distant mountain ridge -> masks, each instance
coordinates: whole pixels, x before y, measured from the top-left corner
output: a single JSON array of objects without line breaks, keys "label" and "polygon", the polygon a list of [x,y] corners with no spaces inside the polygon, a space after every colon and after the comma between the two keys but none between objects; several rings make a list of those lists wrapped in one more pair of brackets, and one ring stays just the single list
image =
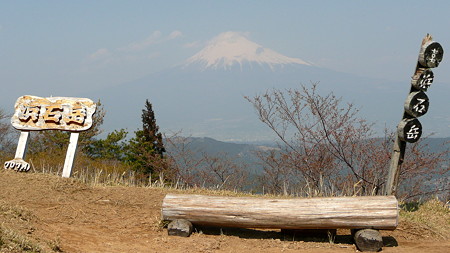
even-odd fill
[{"label": "distant mountain ridge", "polygon": [[[251,173],[256,174],[262,174],[263,169],[257,156],[256,157],[256,152],[278,149],[276,141],[271,142],[267,142],[263,144],[226,142],[220,141],[207,137],[188,137],[182,139],[188,143],[187,148],[194,154],[200,155],[202,152],[212,157],[224,157],[225,153],[229,158],[242,163],[246,164]],[[450,137],[446,138],[428,138],[424,140],[424,144],[428,146],[429,150],[424,150],[427,152],[431,152],[435,153],[444,151],[450,148]],[[169,147],[168,152],[172,151]],[[449,172],[445,175],[450,176]]]}]

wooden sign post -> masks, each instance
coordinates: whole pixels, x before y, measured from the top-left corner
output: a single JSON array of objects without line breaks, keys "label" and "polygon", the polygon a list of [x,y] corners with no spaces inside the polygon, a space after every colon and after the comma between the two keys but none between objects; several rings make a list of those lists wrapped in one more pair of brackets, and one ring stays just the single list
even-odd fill
[{"label": "wooden sign post", "polygon": [[404,111],[402,119],[399,124],[397,130],[397,136],[395,139],[387,181],[385,189],[385,195],[396,195],[398,184],[401,166],[403,162],[407,142],[413,143],[419,140],[422,134],[422,126],[417,118],[423,115],[428,111],[429,103],[429,99],[425,92],[431,85],[434,79],[434,75],[431,68],[437,67],[442,60],[444,51],[440,44],[432,40],[432,36],[428,34],[423,39],[415,71],[412,78],[410,92],[404,104]]},{"label": "wooden sign post", "polygon": [[30,166],[28,163],[24,161],[26,152],[29,133],[29,131],[21,131],[20,137],[19,138],[18,145],[16,150],[15,157],[13,160],[5,162],[4,164],[4,168],[7,169],[12,169],[21,172],[27,172],[30,170]]},{"label": "wooden sign post", "polygon": [[11,120],[12,126],[21,131],[21,133],[16,151],[15,158],[4,163],[4,169],[12,169],[21,172],[26,172],[30,170],[30,165],[24,161],[27,146],[29,131],[50,130],[56,130],[71,131],[71,135],[62,175],[64,177],[70,177],[71,172],[75,155],[79,132],[87,130],[92,126],[92,115],[95,113],[96,105],[91,99],[83,98],[57,97],[44,98],[33,96],[22,96],[16,101],[15,108],[15,112]]}]

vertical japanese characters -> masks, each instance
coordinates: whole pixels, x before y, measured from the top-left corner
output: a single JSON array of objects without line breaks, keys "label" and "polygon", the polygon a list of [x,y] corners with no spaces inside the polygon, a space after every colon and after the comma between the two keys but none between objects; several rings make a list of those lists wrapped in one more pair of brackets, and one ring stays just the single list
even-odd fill
[{"label": "vertical japanese characters", "polygon": [[389,171],[385,189],[385,195],[395,195],[397,191],[400,175],[400,171],[404,158],[407,142],[414,143],[418,141],[422,134],[422,126],[420,122],[417,118],[428,112],[429,103],[429,99],[425,92],[431,85],[434,79],[434,75],[431,69],[437,67],[443,59],[444,50],[441,45],[433,40],[431,35],[427,34],[422,41],[421,47],[415,71],[411,81],[411,86],[410,91],[404,105],[404,111],[402,119],[398,125],[397,130],[397,137],[394,142]]},{"label": "vertical japanese characters", "polygon": [[437,67],[442,60],[444,51],[442,47],[439,43],[432,41],[431,36],[426,36],[422,44],[415,73],[411,81],[411,88],[404,105],[404,115],[398,127],[398,135],[401,140],[412,143],[418,141],[422,134],[422,126],[417,118],[422,116],[428,112],[429,104],[429,99],[425,92],[426,92],[433,82],[434,78],[434,74],[431,69]]}]

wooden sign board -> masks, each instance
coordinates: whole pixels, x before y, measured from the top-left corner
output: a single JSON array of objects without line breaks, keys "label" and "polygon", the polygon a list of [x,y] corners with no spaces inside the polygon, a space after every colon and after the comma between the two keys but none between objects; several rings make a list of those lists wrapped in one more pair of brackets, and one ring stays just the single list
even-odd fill
[{"label": "wooden sign board", "polygon": [[404,106],[405,112],[412,116],[417,118],[418,117],[423,116],[428,111],[429,105],[429,99],[427,95],[422,91],[417,91],[415,92],[411,92],[408,96],[405,102]]},{"label": "wooden sign board", "polygon": [[430,87],[433,82],[434,78],[434,74],[431,69],[421,68],[419,68],[416,72],[411,81],[412,86],[417,89],[419,90],[426,91]]},{"label": "wooden sign board", "polygon": [[96,109],[96,104],[91,100],[86,98],[54,97],[43,98],[35,96],[26,95],[18,98],[15,105],[15,112],[11,120],[12,125],[17,129],[25,131],[36,130],[61,130],[77,132],[89,129],[92,125],[92,116]]},{"label": "wooden sign board", "polygon": [[400,140],[405,141],[410,143],[414,143],[418,141],[420,138],[422,134],[422,126],[418,119],[417,118],[413,118],[411,119],[405,119],[401,120],[398,126],[398,136]]},{"label": "wooden sign board", "polygon": [[441,45],[437,42],[430,40],[426,42],[425,42],[421,48],[421,50],[419,54],[419,58],[418,60],[421,65],[425,67],[432,68],[438,67],[439,63],[442,61],[443,57],[444,51]]},{"label": "wooden sign board", "polygon": [[63,177],[70,177],[75,155],[79,134],[79,132],[87,130],[92,126],[93,122],[92,117],[96,110],[96,105],[92,100],[85,98],[59,97],[51,97],[45,98],[34,96],[26,95],[18,98],[15,104],[15,112],[11,119],[12,126],[21,131],[15,157],[14,159],[4,163],[4,168],[15,170],[21,172],[26,172],[30,170],[30,165],[24,160],[30,131],[47,130],[56,130],[71,131],[70,140],[62,174]]}]

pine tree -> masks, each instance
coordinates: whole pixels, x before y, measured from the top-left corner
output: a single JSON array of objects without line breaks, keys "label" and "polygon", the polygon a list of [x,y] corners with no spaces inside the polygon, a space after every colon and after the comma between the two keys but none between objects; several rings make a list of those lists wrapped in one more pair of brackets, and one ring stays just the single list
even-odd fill
[{"label": "pine tree", "polygon": [[157,167],[162,166],[164,157],[165,150],[163,142],[162,135],[159,130],[151,103],[146,99],[145,107],[142,111],[142,130],[135,131],[135,137],[130,140],[129,143],[127,157],[127,162],[137,171],[141,172],[147,176],[151,175],[154,172],[161,170],[162,168]]},{"label": "pine tree", "polygon": [[165,151],[161,133],[159,133],[159,128],[156,123],[154,112],[151,105],[147,98],[145,105],[145,109],[142,110],[142,115],[143,131],[143,135],[145,142],[151,143],[154,150],[154,154],[158,155],[162,158]]},{"label": "pine tree", "polygon": [[123,161],[125,157],[127,143],[125,141],[126,135],[128,134],[126,130],[122,129],[118,130],[115,130],[107,135],[106,139],[95,139],[85,148],[87,156],[91,158],[98,159],[115,160],[119,161]]}]

